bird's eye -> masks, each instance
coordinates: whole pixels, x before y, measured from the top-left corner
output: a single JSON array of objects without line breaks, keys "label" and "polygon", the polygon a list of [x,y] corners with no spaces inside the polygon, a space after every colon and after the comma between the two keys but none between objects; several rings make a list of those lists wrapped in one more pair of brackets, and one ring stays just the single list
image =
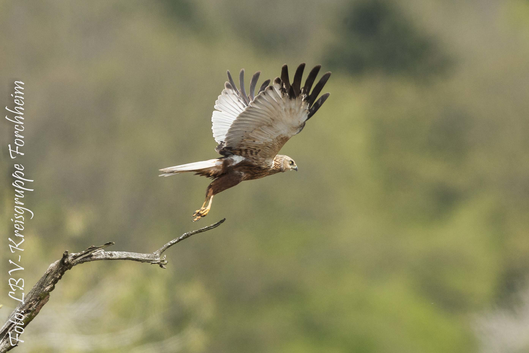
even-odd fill
[{"label": "bird's eye", "polygon": [[289,163],[290,165],[294,165],[294,161],[292,159]]}]

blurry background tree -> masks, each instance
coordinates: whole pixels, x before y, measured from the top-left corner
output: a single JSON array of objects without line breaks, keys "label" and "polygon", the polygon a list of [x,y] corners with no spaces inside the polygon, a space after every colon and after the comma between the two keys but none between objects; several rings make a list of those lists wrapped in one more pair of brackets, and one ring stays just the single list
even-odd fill
[{"label": "blurry background tree", "polygon": [[[159,168],[214,156],[210,125],[211,110],[224,82],[226,70],[262,71],[262,77],[274,78],[283,64],[323,64],[334,71],[328,86],[331,98],[304,132],[285,146],[284,152],[296,159],[300,172],[244,184],[219,197],[209,217],[228,219],[216,236],[191,239],[173,252],[167,272],[137,264],[88,264],[64,279],[39,317],[29,326],[20,352],[324,352],[489,352],[492,345],[510,353],[528,348],[525,342],[507,346],[505,338],[492,342],[490,336],[505,333],[495,324],[503,308],[515,308],[529,271],[529,143],[527,138],[529,103],[529,3],[523,0],[459,1],[290,1],[224,0],[199,2],[187,0],[70,2],[63,0],[26,3],[1,0],[0,10],[0,97],[9,98],[11,77],[26,81],[27,122],[25,167],[35,180],[35,193],[27,200],[36,215],[27,228],[24,257],[26,283],[33,284],[49,264],[64,252],[115,240],[122,250],[142,251],[193,228],[190,215],[200,204],[207,180],[183,176],[163,180],[156,175]],[[7,232],[11,231],[12,194],[7,173],[2,173],[3,220]],[[5,280],[0,286],[1,316],[10,313]],[[2,146],[11,138],[11,126],[3,121]],[[6,274],[8,251],[4,245],[0,270]],[[111,271],[102,279],[100,265]],[[3,154],[4,165],[12,162]]]},{"label": "blurry background tree", "polygon": [[347,72],[353,75],[380,73],[390,75],[406,75],[424,79],[446,70],[449,63],[448,55],[438,48],[439,44],[437,39],[416,28],[416,24],[409,20],[398,7],[388,0],[367,0],[350,3],[344,10],[344,15],[339,18],[336,31],[337,35],[333,39],[336,43],[330,48],[326,57],[326,61],[333,69]]}]

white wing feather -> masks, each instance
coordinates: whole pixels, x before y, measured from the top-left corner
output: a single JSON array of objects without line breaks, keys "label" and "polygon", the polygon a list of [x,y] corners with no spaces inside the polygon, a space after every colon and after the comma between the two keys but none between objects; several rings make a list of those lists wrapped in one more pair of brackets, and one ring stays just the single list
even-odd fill
[{"label": "white wing feather", "polygon": [[308,102],[304,101],[301,95],[293,99],[289,98],[287,94],[281,92],[279,84],[275,83],[259,95],[250,104],[248,108],[242,112],[232,124],[227,133],[225,143],[227,147],[240,150],[249,149],[253,149],[259,151],[259,158],[267,159],[273,159],[280,149],[290,138],[298,133],[302,129],[304,122],[308,119],[309,107]]},{"label": "white wing feather", "polygon": [[244,69],[240,73],[240,82],[241,88],[239,92],[229,72],[225,88],[217,99],[212,117],[212,125],[213,135],[218,145],[216,151],[225,156],[234,154],[249,158],[259,163],[270,163],[285,143],[293,136],[300,132],[309,118],[315,113],[328,97],[329,93],[324,94],[317,101],[316,99],[330,76],[330,72],[324,74],[311,92],[310,91],[320,69],[319,65],[313,68],[305,81],[305,85],[301,87],[302,76],[305,65],[303,62],[296,71],[292,85],[289,82],[287,65],[283,66],[281,76],[277,78],[269,85],[270,80],[265,81],[254,98],[254,92],[259,73],[255,74],[250,85],[250,96],[246,96],[244,85]]},{"label": "white wing feather", "polygon": [[214,106],[215,110],[212,115],[212,128],[213,136],[216,142],[220,143],[225,140],[227,133],[233,122],[246,108],[246,104],[240,100],[236,92],[230,89],[225,88],[217,100]]}]

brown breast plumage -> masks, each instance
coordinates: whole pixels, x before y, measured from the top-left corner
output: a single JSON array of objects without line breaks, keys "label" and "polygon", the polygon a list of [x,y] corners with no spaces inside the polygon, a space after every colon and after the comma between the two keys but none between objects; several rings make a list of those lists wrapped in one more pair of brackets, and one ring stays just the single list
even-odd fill
[{"label": "brown breast plumage", "polygon": [[235,173],[236,172],[241,173],[243,182],[245,180],[252,180],[261,178],[278,173],[281,169],[274,168],[274,166],[267,168],[263,168],[262,166],[256,165],[250,161],[246,160],[231,167]]}]

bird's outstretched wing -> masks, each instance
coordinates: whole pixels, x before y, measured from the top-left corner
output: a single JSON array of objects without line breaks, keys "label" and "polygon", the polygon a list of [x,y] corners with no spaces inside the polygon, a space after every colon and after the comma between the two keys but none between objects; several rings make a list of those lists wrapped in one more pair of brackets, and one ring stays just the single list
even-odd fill
[{"label": "bird's outstretched wing", "polygon": [[[217,151],[224,155],[239,155],[251,160],[258,165],[268,166],[286,142],[303,129],[307,120],[312,117],[328,97],[329,93],[324,94],[317,101],[316,99],[330,76],[330,72],[323,75],[312,91],[312,86],[320,69],[319,65],[311,70],[303,87],[301,87],[302,77],[305,64],[301,64],[297,69],[292,84],[290,84],[287,65],[283,66],[281,76],[275,79],[271,86],[263,85],[257,96],[254,97],[252,88],[257,80],[252,79],[250,90],[250,96],[246,96],[243,84],[243,71],[241,71],[241,92],[237,91],[229,74],[230,82],[226,83],[226,87],[216,104],[216,109],[223,108],[219,113],[213,115],[213,129],[215,138],[219,144]],[[222,115],[223,119],[222,125],[219,119]]]},{"label": "bird's outstretched wing", "polygon": [[[246,94],[244,83],[244,68],[240,73],[240,84],[241,90],[239,91],[236,86],[229,71],[227,73],[229,81],[225,83],[225,88],[219,96],[214,106],[215,110],[212,116],[212,130],[215,141],[220,145],[225,141],[227,133],[230,127],[236,119],[248,106],[255,98],[255,88],[261,72],[256,72],[251,79],[250,88],[250,95]],[[270,80],[266,80],[261,86],[257,94],[258,95],[268,87]]]}]

